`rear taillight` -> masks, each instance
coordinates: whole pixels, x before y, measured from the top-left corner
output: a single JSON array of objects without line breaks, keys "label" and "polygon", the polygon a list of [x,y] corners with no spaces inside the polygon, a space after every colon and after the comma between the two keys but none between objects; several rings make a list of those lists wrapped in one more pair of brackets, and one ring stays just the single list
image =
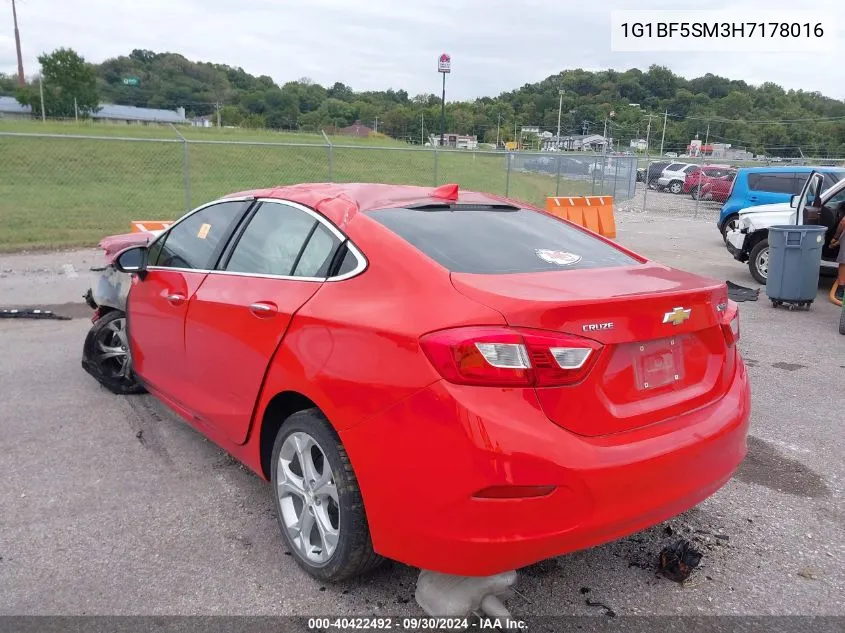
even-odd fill
[{"label": "rear taillight", "polygon": [[719,305],[725,307],[720,312],[720,323],[726,342],[729,347],[734,346],[739,341],[740,335],[739,313],[738,306],[735,302],[729,300],[725,303]]},{"label": "rear taillight", "polygon": [[448,381],[457,384],[488,386],[526,386],[547,387],[573,384],[582,380],[596,361],[602,345],[591,340],[571,335],[544,331],[491,326],[487,327],[468,327],[439,331],[423,336],[420,341],[421,347],[438,372]]}]

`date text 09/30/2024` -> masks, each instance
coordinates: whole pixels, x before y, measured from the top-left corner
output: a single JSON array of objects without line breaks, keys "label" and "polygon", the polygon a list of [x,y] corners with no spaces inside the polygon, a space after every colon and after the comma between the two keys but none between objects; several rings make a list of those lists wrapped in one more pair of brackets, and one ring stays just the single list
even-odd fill
[{"label": "date text 09/30/2024", "polygon": [[307,625],[309,631],[326,631],[389,630],[410,631],[431,630],[435,631],[450,630],[460,631],[471,630],[523,630],[527,628],[527,624],[519,620],[507,620],[499,618],[488,618],[484,617],[477,619],[459,618],[415,617],[403,617],[399,618],[383,617],[368,618],[364,617],[350,618],[309,618]]}]

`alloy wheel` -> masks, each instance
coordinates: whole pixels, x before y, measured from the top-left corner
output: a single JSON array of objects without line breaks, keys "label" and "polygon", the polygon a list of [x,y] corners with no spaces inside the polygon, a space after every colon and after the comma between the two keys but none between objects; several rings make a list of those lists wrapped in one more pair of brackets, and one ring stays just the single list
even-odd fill
[{"label": "alloy wheel", "polygon": [[284,440],[279,454],[277,468],[277,492],[282,521],[290,539],[300,556],[312,565],[319,566],[327,564],[337,548],[340,535],[340,511],[335,478],[324,450],[312,436],[304,432],[294,432]]},{"label": "alloy wheel", "polygon": [[125,318],[117,318],[107,323],[98,335],[96,342],[96,359],[103,371],[110,373],[112,377],[122,379],[130,378],[131,368],[131,360],[127,335]]}]

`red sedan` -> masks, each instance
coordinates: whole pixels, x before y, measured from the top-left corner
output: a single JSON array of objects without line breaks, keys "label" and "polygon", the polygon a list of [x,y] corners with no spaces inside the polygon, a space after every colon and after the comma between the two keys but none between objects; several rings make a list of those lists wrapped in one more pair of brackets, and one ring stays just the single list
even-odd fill
[{"label": "red sedan", "polygon": [[578,226],[511,200],[456,189],[362,184],[316,184],[248,191],[211,202],[186,215],[148,245],[131,246],[115,259],[118,271],[133,274],[125,315],[117,312],[110,323],[112,360],[126,339],[130,351],[118,378],[149,390],[204,434],[271,483],[283,537],[301,566],[316,577],[332,581],[362,573],[387,558],[438,572],[479,576],[501,572],[629,535],[692,508],[724,485],[745,456],[750,404],[748,377],[737,349],[739,326],[737,306],[728,300],[725,284],[654,263]]},{"label": "red sedan", "polygon": [[700,192],[707,184],[730,175],[735,175],[736,169],[729,165],[707,165],[690,173],[686,176],[683,187],[683,192],[689,194],[695,199]]}]

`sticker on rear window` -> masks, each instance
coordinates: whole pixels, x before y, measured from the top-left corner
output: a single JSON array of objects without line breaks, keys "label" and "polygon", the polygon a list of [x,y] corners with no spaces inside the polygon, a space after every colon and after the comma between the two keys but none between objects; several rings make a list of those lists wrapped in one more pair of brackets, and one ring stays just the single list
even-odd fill
[{"label": "sticker on rear window", "polygon": [[541,249],[535,249],[535,252],[539,258],[549,263],[561,266],[566,266],[575,264],[581,261],[582,257],[576,254],[564,251]]},{"label": "sticker on rear window", "polygon": [[212,228],[210,224],[205,223],[201,225],[201,226],[198,232],[197,237],[200,239],[206,239],[211,229]]}]

